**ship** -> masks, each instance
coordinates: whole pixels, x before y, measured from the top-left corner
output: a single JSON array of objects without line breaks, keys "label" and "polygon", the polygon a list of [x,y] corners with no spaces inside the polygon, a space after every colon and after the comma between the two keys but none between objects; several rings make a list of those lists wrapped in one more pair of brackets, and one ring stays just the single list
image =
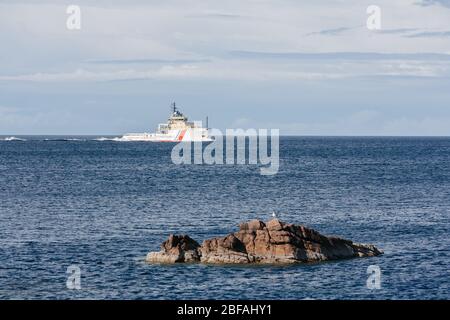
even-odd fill
[{"label": "ship", "polygon": [[163,123],[159,124],[156,133],[128,133],[119,138],[120,141],[138,141],[161,142],[203,142],[214,141],[209,135],[208,124],[208,118],[206,118],[206,128],[202,126],[202,122],[198,121],[190,122],[186,116],[180,111],[175,102],[171,104],[171,113],[168,119],[167,123]]}]

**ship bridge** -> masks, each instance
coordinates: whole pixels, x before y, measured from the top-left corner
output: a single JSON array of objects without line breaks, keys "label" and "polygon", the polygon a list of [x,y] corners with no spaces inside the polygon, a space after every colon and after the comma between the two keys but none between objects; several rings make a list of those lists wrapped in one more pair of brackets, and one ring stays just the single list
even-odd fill
[{"label": "ship bridge", "polygon": [[[172,113],[168,120],[167,127],[167,129],[180,129],[193,128],[195,127],[194,123],[190,122],[188,122],[188,118],[181,112],[177,109],[175,102],[171,105],[172,109]],[[166,128],[160,128],[164,130]]]}]

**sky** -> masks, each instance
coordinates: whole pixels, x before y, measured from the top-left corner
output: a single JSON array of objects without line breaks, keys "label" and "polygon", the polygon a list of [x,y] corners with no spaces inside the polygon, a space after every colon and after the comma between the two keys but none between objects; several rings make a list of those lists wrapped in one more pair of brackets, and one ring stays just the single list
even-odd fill
[{"label": "sky", "polygon": [[[191,120],[202,120],[208,115],[210,127],[223,130],[227,128],[254,128],[279,129],[283,135],[383,135],[450,136],[450,0],[341,0],[309,1],[287,0],[174,0],[46,1],[0,0],[0,135],[52,134],[57,135],[118,135],[128,132],[153,132],[158,124],[167,120],[170,105],[174,100]],[[65,24],[70,15],[66,11],[69,5],[80,6],[81,29],[69,30]],[[380,9],[381,30],[369,30],[367,7],[377,5]]]}]

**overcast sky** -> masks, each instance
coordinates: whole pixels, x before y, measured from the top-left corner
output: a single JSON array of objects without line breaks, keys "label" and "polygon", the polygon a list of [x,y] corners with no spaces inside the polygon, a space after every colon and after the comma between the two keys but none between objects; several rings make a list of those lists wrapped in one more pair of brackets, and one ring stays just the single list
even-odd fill
[{"label": "overcast sky", "polygon": [[[350,0],[342,1],[252,0],[213,1],[209,0],[121,1],[0,1],[0,135],[38,134],[120,134],[131,131],[153,131],[158,123],[167,120],[170,102],[175,101],[192,120],[202,120],[208,114],[212,128],[279,128],[282,134],[313,135],[450,135],[450,0]],[[381,30],[368,30],[366,8],[373,3],[381,8]],[[81,30],[67,30],[67,5],[78,5],[81,9]]]}]

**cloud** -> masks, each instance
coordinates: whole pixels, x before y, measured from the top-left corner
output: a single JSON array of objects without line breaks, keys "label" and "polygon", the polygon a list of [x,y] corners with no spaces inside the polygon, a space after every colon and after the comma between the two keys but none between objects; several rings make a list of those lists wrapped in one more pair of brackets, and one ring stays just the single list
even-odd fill
[{"label": "cloud", "polygon": [[417,4],[423,6],[440,5],[447,7],[450,7],[450,0],[420,0],[420,1],[415,4]]},{"label": "cloud", "polygon": [[211,62],[211,59],[157,59],[144,58],[140,59],[122,59],[100,60],[89,60],[85,63],[94,64],[111,64],[115,65],[126,64],[183,64],[187,64],[202,63]]},{"label": "cloud", "polygon": [[[307,59],[309,54],[318,54],[310,59],[332,59],[332,52],[343,52],[337,59],[369,60],[370,53],[382,53],[388,50],[397,54],[413,54],[426,48],[430,52],[450,52],[450,44],[430,40],[424,36],[406,37],[412,32],[420,33],[423,28],[423,19],[427,19],[427,28],[440,30],[448,24],[449,15],[441,12],[441,8],[433,6],[414,6],[408,1],[394,6],[390,1],[382,0],[379,4],[388,15],[382,25],[389,28],[378,31],[370,31],[365,28],[367,13],[359,1],[328,1],[323,4],[268,0],[245,2],[233,0],[226,4],[220,2],[170,1],[159,3],[155,1],[120,1],[94,3],[85,1],[79,1],[82,11],[82,31],[70,32],[65,27],[65,5],[70,2],[46,1],[43,6],[36,2],[2,2],[0,12],[1,43],[8,43],[0,53],[0,69],[2,74],[22,72],[33,73],[61,72],[70,68],[84,68],[86,62],[105,66],[123,64],[197,64],[216,59],[236,59],[227,52],[285,52],[284,59],[293,59],[296,51],[303,53],[302,59]],[[324,55],[320,56],[321,52],[329,52]]]},{"label": "cloud", "polygon": [[0,106],[0,128],[4,134],[13,133],[19,131],[26,132],[27,128],[33,128],[40,125],[47,126],[52,126],[52,122],[41,112],[31,112],[27,109],[23,110],[23,109],[6,106]]},{"label": "cloud", "polygon": [[232,128],[279,128],[282,135],[308,135],[331,136],[346,136],[350,135],[369,136],[450,136],[450,128],[447,123],[450,123],[450,117],[438,117],[428,116],[420,118],[409,116],[399,116],[392,118],[387,117],[380,112],[375,110],[362,110],[356,112],[338,117],[332,121],[317,120],[305,122],[260,122],[246,118],[239,118],[234,121]]},{"label": "cloud", "polygon": [[388,29],[374,30],[374,32],[381,34],[401,34],[413,32],[419,30],[418,28],[398,28],[396,29]]},{"label": "cloud", "polygon": [[168,65],[157,69],[138,70],[134,69],[121,69],[110,71],[94,71],[83,69],[78,69],[72,72],[50,73],[45,73],[41,72],[37,73],[5,76],[0,76],[0,81],[39,82],[93,82],[116,81],[152,80],[175,79],[208,80],[260,81],[281,80],[309,80],[332,79],[343,77],[343,75],[332,73],[311,72],[299,70],[294,71],[292,70],[283,71],[274,69],[270,70],[266,69],[258,71],[251,68],[245,67],[239,69],[228,69],[224,66],[216,66],[212,65],[204,68],[189,65],[179,66],[172,66]]},{"label": "cloud", "polygon": [[205,13],[201,14],[190,14],[185,16],[186,18],[201,19],[212,19],[231,20],[246,19],[250,19],[253,17],[249,16],[244,16],[239,14],[223,13]]},{"label": "cloud", "polygon": [[82,81],[80,82],[101,81],[136,80],[170,78],[196,77],[201,76],[201,72],[196,67],[187,65],[179,67],[166,66],[153,70],[145,70],[125,69],[109,71],[93,71],[82,69],[78,69],[72,72],[50,73],[38,73],[8,76],[0,76],[0,81],[20,81],[43,82]]},{"label": "cloud", "polygon": [[431,117],[427,116],[419,119],[406,116],[405,116],[385,121],[380,129],[385,135],[393,135],[438,136],[450,136],[450,128],[448,125],[450,122],[450,117]]},{"label": "cloud", "polygon": [[[319,31],[306,34],[306,36],[321,35],[331,35],[333,36],[341,34],[346,31],[348,31],[357,28],[357,27],[340,27],[338,28],[326,29]],[[359,27],[361,26],[357,26]]]},{"label": "cloud", "polygon": [[89,82],[180,79],[185,80],[244,81],[266,81],[270,82],[300,80],[307,80],[314,81],[353,78],[360,77],[450,77],[450,55],[421,54],[413,55],[342,53],[305,54],[297,53],[292,54],[270,53],[237,53],[239,59],[219,60],[195,64],[148,64],[144,66],[123,68],[123,63],[111,63],[106,70],[101,63],[101,69],[95,64],[90,68],[78,68],[72,71],[60,72],[41,72],[25,74],[7,75],[0,75],[0,81],[53,82]]},{"label": "cloud", "polygon": [[433,32],[425,32],[415,33],[410,35],[406,35],[405,37],[412,38],[433,38],[450,37],[450,31],[437,31]]},{"label": "cloud", "polygon": [[234,57],[245,59],[278,59],[301,60],[358,60],[404,60],[449,61],[450,63],[450,54],[442,53],[389,53],[367,52],[329,52],[315,53],[293,52],[266,52],[244,51],[233,51],[229,54]]}]

